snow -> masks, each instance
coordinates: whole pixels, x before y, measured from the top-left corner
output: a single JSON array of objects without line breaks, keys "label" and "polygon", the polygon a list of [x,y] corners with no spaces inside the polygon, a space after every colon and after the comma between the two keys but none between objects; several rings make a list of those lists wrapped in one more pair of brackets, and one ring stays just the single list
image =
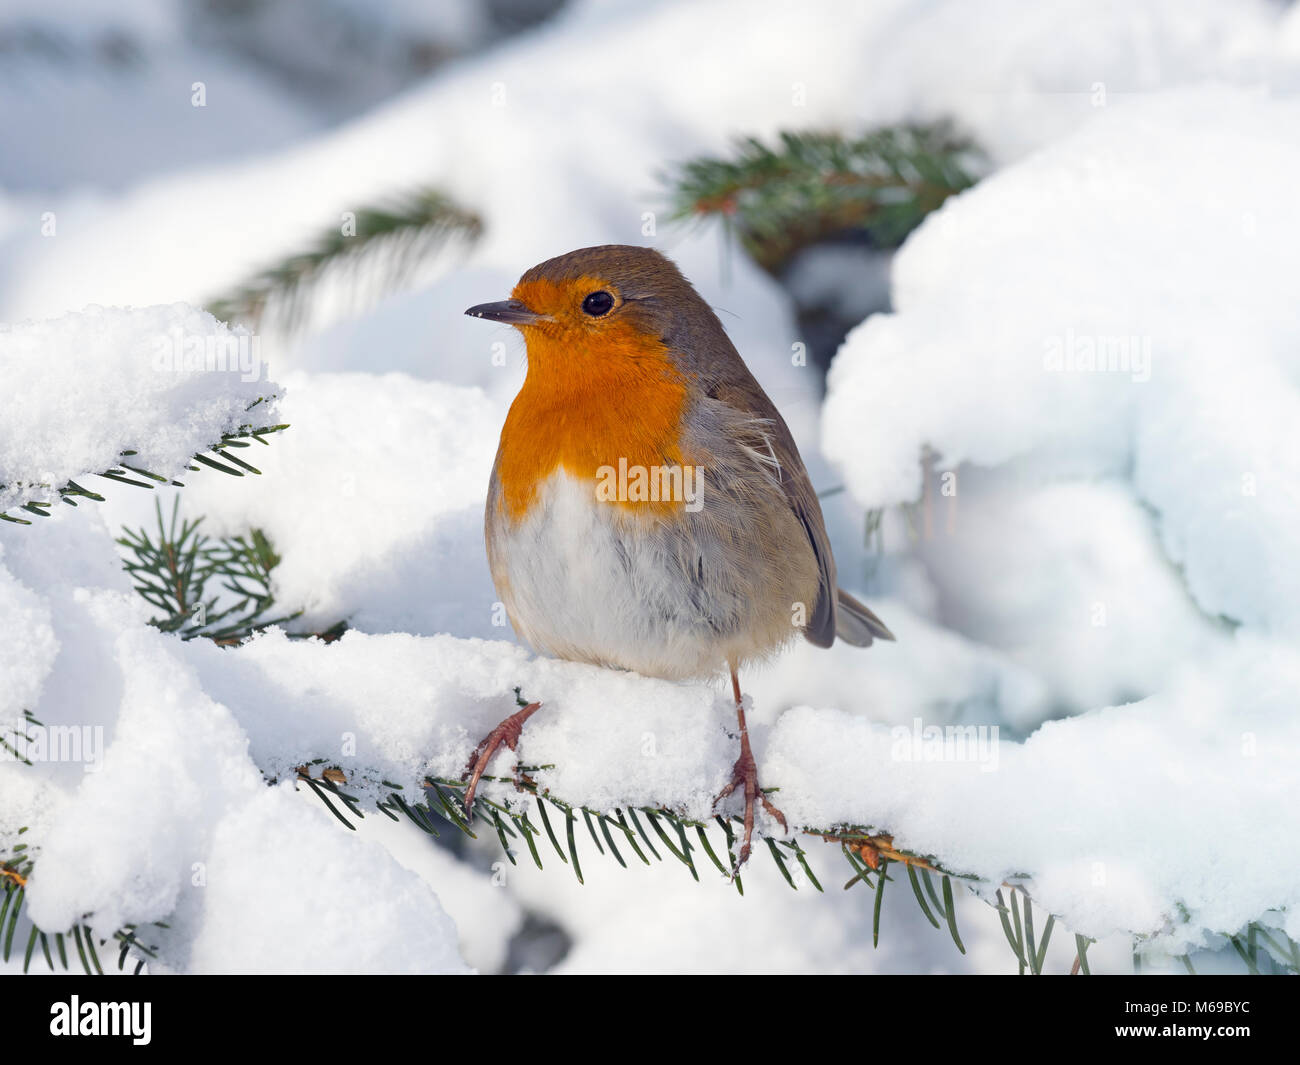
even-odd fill
[{"label": "snow", "polygon": [[[382,845],[400,865],[419,875],[425,883],[437,886],[438,899],[455,920],[455,933],[461,955],[467,964],[482,972],[502,972],[507,964],[512,940],[523,927],[526,916],[524,908],[513,892],[506,890],[508,860],[499,852],[483,851],[491,864],[485,869],[477,868],[453,855],[447,848],[429,845],[427,836],[404,821],[395,822],[382,817],[370,817],[357,827],[361,835]],[[316,805],[316,800],[300,793],[301,801]],[[350,963],[343,961],[339,967],[351,969]]]},{"label": "snow", "polygon": [[[1122,930],[1165,934],[1174,947],[1199,944],[1203,929],[1237,929],[1269,908],[1294,908],[1300,819],[1285,799],[1300,738],[1287,695],[1300,673],[1294,653],[1266,642],[1246,640],[1202,665],[1187,666],[1166,691],[1145,701],[1047,723],[1022,745],[1002,744],[996,771],[986,774],[977,760],[925,762],[898,756],[895,733],[836,711],[803,709],[784,714],[768,745],[768,771],[781,776],[784,812],[803,822],[810,808],[825,816],[828,779],[847,782],[836,811],[848,821],[909,826],[895,841],[923,853],[933,853],[994,883],[1023,870],[1023,854],[1034,853],[1033,881],[1037,896],[1072,927],[1100,937]],[[1172,899],[1188,908],[1183,925],[1171,913]],[[1215,844],[1231,837],[1231,854]]]},{"label": "snow", "polygon": [[[1163,549],[1184,570],[1193,597],[1203,612],[1285,633],[1295,623],[1300,574],[1287,561],[1297,479],[1294,286],[1297,231],[1285,169],[1299,161],[1295,104],[1238,92],[1193,90],[1103,117],[1076,135],[971,190],[925,224],[895,262],[895,314],[875,316],[850,335],[832,370],[824,431],[828,455],[841,460],[850,489],[867,506],[914,497],[921,477],[915,459],[925,443],[938,451],[947,466],[1002,466],[1032,453],[1036,478],[1131,475],[1136,497],[1156,512]],[[1151,348],[1149,379],[1125,370],[1055,369],[1053,343],[1064,337],[1135,338]],[[892,419],[879,447],[860,449],[854,433],[863,419]],[[940,378],[952,387],[925,387]]]},{"label": "snow", "polygon": [[[1116,74],[1108,104],[1123,108],[1135,94],[1212,77],[1253,86],[1266,76],[1295,79],[1270,33],[1280,14],[1264,1],[1231,4],[1207,0],[1096,4],[1079,0],[1043,5],[1029,22],[1019,4],[1002,0],[914,5],[901,0],[859,5],[764,3],[761,17],[743,0],[717,0],[710,4],[576,4],[533,34],[463,62],[358,121],[267,158],[158,179],[93,212],[54,243],[31,236],[16,242],[29,267],[0,298],[0,316],[49,315],[79,301],[121,304],[212,298],[338,223],[340,212],[431,181],[493,220],[474,261],[501,266],[512,275],[556,253],[557,235],[566,248],[612,241],[639,242],[646,211],[657,212],[656,230],[666,229],[665,204],[654,177],[671,161],[722,148],[737,133],[767,136],[786,126],[853,127],[920,117],[951,116],[1002,160],[1020,156],[1097,113],[1088,89],[1101,75]],[[728,26],[728,55],[719,57],[714,36],[697,31],[701,23]],[[191,225],[196,197],[204,204],[204,226]],[[1116,55],[1116,40],[1126,41],[1129,55]]]},{"label": "snow", "polygon": [[[1273,805],[1295,780],[1285,765],[1296,753],[1291,714],[1280,697],[1300,663],[1288,641],[1300,619],[1292,554],[1297,496],[1296,225],[1285,171],[1299,163],[1295,102],[1208,87],[1172,93],[1107,114],[950,202],[915,234],[894,262],[895,313],[871,318],[850,335],[832,368],[824,427],[825,446],[864,507],[913,499],[922,489],[917,456],[928,446],[955,476],[958,535],[921,546],[949,618],[1029,666],[1040,661],[1058,699],[1083,708],[1147,696],[1139,702],[1048,724],[1004,757],[995,783],[978,789],[991,817],[1017,794],[1037,795],[1034,822],[1018,826],[1022,845],[1037,825],[1052,832],[1029,847],[1041,856],[1034,879],[1076,927],[1166,930],[1174,938],[1244,925],[1247,911],[1287,906],[1298,825]],[[1238,885],[1227,858],[1194,842],[1218,831],[1231,831],[1235,852],[1269,856]],[[1068,811],[1086,793],[1101,825],[1125,824],[1121,834],[1084,842]],[[963,824],[960,834],[936,824],[920,846],[952,857],[973,841]],[[1084,339],[1132,338],[1140,343],[1089,366]],[[1104,796],[1069,788],[1076,767],[1106,771]],[[1084,872],[1090,861],[1102,861],[1121,877],[1090,893]],[[877,447],[859,446],[862,422],[883,424]],[[1003,793],[1029,759],[1043,776]],[[1190,911],[1185,930],[1167,928],[1174,899]],[[804,731],[786,714],[782,729],[835,734],[833,718]],[[858,808],[897,823],[911,816],[882,814],[880,796]],[[980,861],[997,849],[981,839]]]},{"label": "snow", "polygon": [[274,595],[281,608],[306,611],[294,627],[309,631],[325,629],[344,618],[365,631],[446,632],[493,636],[492,605],[496,599],[483,555],[465,556],[464,545],[481,535],[483,497],[505,408],[490,401],[481,391],[392,373],[295,374],[284,376],[286,395],[276,414],[292,427],[257,455],[261,478],[207,478],[182,497],[185,505],[213,517],[208,533],[238,533],[254,524],[265,531],[284,560],[274,574]]},{"label": "snow", "polygon": [[[416,874],[402,867],[377,843],[348,840],[324,810],[307,808],[295,798],[290,784],[262,792],[235,814],[224,819],[216,831],[210,859],[214,878],[204,886],[190,964],[192,971],[224,973],[326,972],[463,974],[469,972],[457,949],[455,927],[429,886]],[[357,899],[374,897],[375,903],[357,907]]]},{"label": "snow", "polygon": [[[215,650],[205,646],[185,647],[142,624],[138,598],[120,591],[82,588],[58,627],[60,637],[79,646],[76,662],[96,671],[95,686],[48,690],[37,715],[47,726],[96,722],[105,732],[106,749],[93,773],[78,765],[0,763],[5,815],[0,821],[0,842],[9,844],[18,812],[31,829],[24,840],[39,840],[39,867],[29,884],[29,914],[42,928],[66,928],[88,911],[100,936],[130,922],[144,926],[141,938],[162,947],[153,971],[302,971],[331,968],[372,971],[463,971],[452,926],[430,888],[376,845],[351,843],[325,810],[292,799],[292,785],[267,792],[263,773],[250,757],[250,734],[230,710],[207,694],[182,652]],[[385,902],[359,915],[351,904],[378,883]],[[50,521],[57,526],[95,524],[61,513]],[[54,787],[32,787],[48,769]],[[359,951],[353,939],[360,929],[369,941]],[[107,567],[102,577],[111,584],[118,577]],[[157,929],[149,923],[165,920],[171,929]],[[82,528],[83,539],[104,531]]]},{"label": "snow", "polygon": [[1182,662],[1200,659],[1226,640],[1225,627],[1194,608],[1179,571],[1162,552],[1156,528],[1127,483],[1115,480],[1053,482],[1022,488],[966,469],[959,479],[954,533],[919,544],[918,551],[941,591],[941,608],[948,624],[998,646],[1047,687],[1039,710],[1045,716],[1047,707],[1081,709],[1130,701],[1158,691]]},{"label": "snow", "polygon": [[[13,383],[0,396],[0,512],[33,500],[53,501],[52,490],[74,480],[115,468],[131,450],[130,464],[170,480],[180,476],[194,455],[220,443],[223,433],[275,424],[272,402],[276,385],[265,379],[257,339],[241,327],[230,329],[207,313],[181,303],[141,309],[91,307],[50,320],[0,327],[0,378]],[[81,486],[93,492],[106,482],[95,480]]]},{"label": "snow", "polygon": [[[1010,956],[992,911],[959,889],[965,957],[890,883],[880,950],[871,948],[871,901],[831,846],[802,839],[826,892],[790,891],[759,847],[742,897],[704,862],[699,885],[674,863],[623,870],[581,842],[586,885],[544,851],[545,871],[506,863],[490,833],[456,853],[373,811],[350,833],[291,781],[304,761],[339,765],[363,801],[460,771],[476,741],[523,697],[544,702],[523,732],[520,754],[554,795],[600,808],[655,803],[704,818],[737,753],[728,693],[533,657],[502,624],[482,550],[482,505],[499,426],[523,372],[518,334],[460,316],[468,304],[503,298],[525,267],[571,247],[614,240],[655,244],[692,276],[792,425],[818,488],[847,487],[825,501],[843,583],[866,597],[900,639],[868,650],[798,648],[742,678],[760,773],[795,826],[870,825],[991,885],[1017,876],[1067,930],[1096,937],[1093,971],[1127,971],[1134,935],[1151,958],[1208,949],[1266,914],[1300,938],[1297,683],[1297,326],[1299,14],[1262,2],[967,2],[802,6],[578,3],[517,41],[467,58],[346,125],[303,139],[321,120],[257,81],[223,120],[244,128],[269,99],[266,139],[239,146],[214,126],[201,154],[165,153],[174,128],[152,113],[122,142],[120,171],[56,149],[41,121],[23,124],[0,180],[0,381],[0,508],[46,496],[16,484],[81,479],[135,449],[138,465],[187,482],[181,492],[89,483],[109,498],[0,530],[0,729],[30,712],[46,725],[102,730],[95,759],[0,765],[0,855],[23,835],[37,857],[26,912],[49,930],[89,918],[100,936],[133,922],[160,950],[151,972],[500,972],[525,928],[552,921],[573,941],[555,971],[1007,972]],[[655,177],[671,161],[722,149],[731,135],[948,116],[989,151],[990,174],[928,219],[891,262],[891,311],[868,316],[839,351],[828,382],[790,358],[799,335],[787,293],[710,231],[669,226]],[[195,309],[337,223],[341,212],[429,182],[483,214],[484,239],[361,315],[327,305],[303,336],[256,336]],[[273,575],[278,606],[304,615],[235,649],[161,635],[121,568],[113,537],[174,498],[213,535],[262,528],[284,560]],[[862,314],[879,305],[880,265],[846,255],[803,263],[795,285]],[[261,477],[185,471],[189,458],[242,420],[292,425],[254,453]],[[240,343],[258,359],[221,373],[159,361],[178,337]],[[162,54],[179,31],[162,4],[124,7],[134,35]],[[972,757],[927,760],[923,738],[935,726],[985,729]],[[865,509],[883,508],[881,551],[862,543]],[[468,42],[480,31],[451,17],[427,28]],[[332,644],[297,637],[342,620],[352,628]],[[425,16],[405,2],[384,16],[418,30]],[[1068,969],[1074,943],[1062,930],[1048,965]],[[506,784],[488,783],[488,798],[527,802]],[[1088,369],[1098,352],[1115,352],[1115,370]],[[697,25],[727,25],[727,49]],[[45,210],[57,217],[57,237],[38,233]],[[114,136],[114,101],[95,120]],[[935,455],[927,498],[919,458]]]},{"label": "snow", "polygon": [[11,723],[20,719],[22,709],[35,701],[49,674],[58,651],[58,642],[52,629],[49,604],[5,570],[0,570],[0,613],[11,619],[14,638],[0,647],[0,673],[8,682],[0,692],[0,722]]}]

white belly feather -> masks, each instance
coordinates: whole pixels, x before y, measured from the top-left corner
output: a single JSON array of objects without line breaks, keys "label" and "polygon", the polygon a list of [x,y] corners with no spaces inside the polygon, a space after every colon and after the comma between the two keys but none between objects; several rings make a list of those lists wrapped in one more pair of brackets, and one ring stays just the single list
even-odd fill
[{"label": "white belly feather", "polygon": [[628,509],[596,500],[594,485],[558,471],[539,490],[538,500],[518,524],[498,521],[490,536],[493,565],[505,580],[498,583],[517,631],[537,649],[559,657],[636,670],[647,675],[680,678],[714,674],[725,666],[725,653],[700,601],[700,589],[679,565],[674,565],[661,538],[641,527],[638,535],[627,535],[644,520]]}]

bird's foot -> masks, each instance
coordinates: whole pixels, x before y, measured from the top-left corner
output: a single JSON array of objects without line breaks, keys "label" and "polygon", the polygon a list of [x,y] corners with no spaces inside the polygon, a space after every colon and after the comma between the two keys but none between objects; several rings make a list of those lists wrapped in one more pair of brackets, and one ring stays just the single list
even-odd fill
[{"label": "bird's foot", "polygon": [[734,765],[732,779],[713,801],[714,808],[739,788],[745,799],[743,836],[741,850],[733,868],[733,874],[749,859],[757,803],[786,830],[788,826],[785,816],[767,797],[759,787],[757,769],[748,738],[747,732],[742,732],[741,754]]},{"label": "bird's foot", "polygon": [[[540,702],[534,702],[524,707],[497,725],[478,745],[471,756],[461,777],[468,780],[464,803],[467,818],[472,820],[474,799],[478,785],[488,764],[503,745],[516,752],[524,723],[541,707]],[[516,780],[518,773],[516,766]]]}]

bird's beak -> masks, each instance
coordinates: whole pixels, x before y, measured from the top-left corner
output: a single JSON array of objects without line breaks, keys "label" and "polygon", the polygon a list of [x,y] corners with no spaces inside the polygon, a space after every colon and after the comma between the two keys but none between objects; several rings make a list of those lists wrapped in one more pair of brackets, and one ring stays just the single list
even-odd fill
[{"label": "bird's beak", "polygon": [[548,316],[539,314],[531,310],[523,303],[515,298],[502,301],[482,304],[471,307],[464,312],[466,315],[518,326],[534,324],[538,322],[548,320]]}]

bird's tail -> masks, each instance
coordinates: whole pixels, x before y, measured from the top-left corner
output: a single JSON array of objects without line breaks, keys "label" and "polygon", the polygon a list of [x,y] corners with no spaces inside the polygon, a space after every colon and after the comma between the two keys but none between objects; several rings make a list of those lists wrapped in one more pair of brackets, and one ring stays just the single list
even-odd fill
[{"label": "bird's tail", "polygon": [[895,637],[880,619],[867,607],[841,588],[837,593],[836,634],[838,638],[854,646],[865,647],[870,646],[874,639],[894,641]]}]

